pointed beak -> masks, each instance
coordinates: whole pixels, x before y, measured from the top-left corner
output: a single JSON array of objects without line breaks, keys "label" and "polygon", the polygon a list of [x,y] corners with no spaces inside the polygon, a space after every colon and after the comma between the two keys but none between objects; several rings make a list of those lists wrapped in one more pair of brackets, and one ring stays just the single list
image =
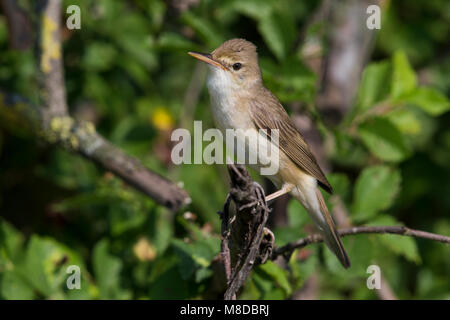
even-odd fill
[{"label": "pointed beak", "polygon": [[226,71],[228,70],[226,67],[219,62],[214,60],[211,55],[212,54],[208,54],[196,52],[188,52],[188,54],[197,59],[207,63],[214,66],[222,69]]}]

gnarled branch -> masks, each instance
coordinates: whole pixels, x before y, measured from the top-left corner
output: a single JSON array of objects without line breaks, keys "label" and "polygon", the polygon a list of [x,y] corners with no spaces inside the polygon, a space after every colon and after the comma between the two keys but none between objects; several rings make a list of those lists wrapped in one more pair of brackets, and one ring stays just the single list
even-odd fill
[{"label": "gnarled branch", "polygon": [[69,151],[75,152],[98,164],[105,169],[112,172],[137,189],[152,198],[158,203],[167,207],[172,210],[176,210],[188,203],[190,199],[187,192],[173,183],[148,169],[138,160],[126,154],[97,133],[93,124],[86,121],[77,121],[68,115],[63,69],[61,38],[60,36],[61,6],[61,0],[46,1],[42,0],[38,2],[38,23],[39,35],[37,43],[37,62],[39,69],[39,82],[41,89],[41,106],[37,106],[25,99],[16,95],[0,91],[0,119],[4,121],[7,126],[15,126],[22,129],[24,128],[44,139],[47,143],[56,144]]},{"label": "gnarled branch", "polygon": [[[432,240],[444,243],[450,243],[450,237],[431,233],[419,230],[411,229],[404,226],[361,226],[355,227],[345,228],[338,230],[339,236],[344,236],[360,234],[394,234],[404,236],[408,236]],[[272,254],[272,259],[276,259],[280,255],[285,255],[291,253],[295,249],[302,248],[310,244],[323,242],[323,237],[317,233],[275,249]]]},{"label": "gnarled branch", "polygon": [[[255,265],[266,260],[270,256],[272,244],[271,241],[265,241],[264,232],[269,213],[266,203],[263,189],[253,181],[243,165],[229,165],[228,168],[231,179],[231,189],[224,206],[224,210],[221,214],[222,224],[222,237],[221,256],[227,280],[227,289],[224,296],[225,300],[236,299],[236,295],[238,291],[244,283]],[[230,211],[231,199],[235,205],[234,215],[230,215]]]},{"label": "gnarled branch", "polygon": [[[236,299],[236,295],[254,267],[259,264],[263,264],[268,259],[275,260],[281,255],[288,258],[295,249],[302,248],[310,244],[324,242],[321,234],[314,234],[277,248],[273,248],[274,238],[273,233],[265,227],[270,209],[266,205],[264,192],[260,186],[253,181],[243,165],[228,165],[231,182],[231,189],[224,206],[224,210],[221,214],[222,224],[222,242],[220,260],[223,264],[226,277],[225,300]],[[359,226],[340,229],[338,233],[342,236],[362,234],[393,234],[427,239],[444,243],[450,243],[450,237],[413,229],[402,226]],[[235,214],[230,216],[231,199],[235,204]]]}]

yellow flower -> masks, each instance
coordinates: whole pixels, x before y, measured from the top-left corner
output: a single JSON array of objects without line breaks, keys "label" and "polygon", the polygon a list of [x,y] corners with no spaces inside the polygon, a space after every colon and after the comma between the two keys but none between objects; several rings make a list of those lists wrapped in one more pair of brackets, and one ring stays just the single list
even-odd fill
[{"label": "yellow flower", "polygon": [[144,261],[152,261],[156,258],[157,254],[156,249],[153,244],[150,243],[145,237],[141,237],[139,241],[134,245],[133,249],[134,253],[139,260]]},{"label": "yellow flower", "polygon": [[169,130],[173,128],[174,122],[174,120],[172,116],[167,111],[167,110],[161,107],[158,107],[153,113],[151,117],[151,121],[155,127],[159,129],[160,130],[165,131]]}]

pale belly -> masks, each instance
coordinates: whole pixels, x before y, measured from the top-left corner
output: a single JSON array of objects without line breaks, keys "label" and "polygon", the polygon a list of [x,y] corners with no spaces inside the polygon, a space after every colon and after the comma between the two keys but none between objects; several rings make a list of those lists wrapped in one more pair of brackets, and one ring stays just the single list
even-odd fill
[{"label": "pale belly", "polygon": [[279,188],[283,180],[280,175],[289,160],[285,158],[284,154],[280,153],[277,147],[270,141],[266,138],[264,134],[258,131],[247,110],[244,106],[240,105],[232,98],[228,98],[224,99],[220,96],[211,94],[211,104],[213,116],[216,126],[222,132],[228,151],[232,153],[237,163],[246,164],[262,175],[267,177]]},{"label": "pale belly", "polygon": [[[212,67],[210,75],[208,79],[208,87],[210,94],[213,117],[217,128],[222,131],[228,150],[233,151],[235,155],[244,149],[246,158],[244,163],[248,165],[264,176],[268,177],[278,189],[285,185],[291,185],[295,186],[290,193],[303,204],[310,214],[313,219],[316,223],[322,223],[323,221],[316,195],[317,181],[292,162],[288,156],[281,152],[257,130],[245,104],[246,99],[236,97],[235,93],[237,89],[224,72],[217,68]],[[227,129],[239,129],[245,131],[243,137],[238,134],[236,139],[241,141],[240,146],[231,139],[227,139]],[[266,148],[260,148],[261,144],[255,143],[256,136],[259,139],[265,139]],[[268,167],[277,169],[264,175],[263,169]],[[267,147],[271,150],[276,149],[276,152],[268,152]],[[253,159],[257,159],[256,163],[248,163]],[[247,139],[246,136],[255,138],[255,139]],[[250,143],[249,140],[254,142]]]}]

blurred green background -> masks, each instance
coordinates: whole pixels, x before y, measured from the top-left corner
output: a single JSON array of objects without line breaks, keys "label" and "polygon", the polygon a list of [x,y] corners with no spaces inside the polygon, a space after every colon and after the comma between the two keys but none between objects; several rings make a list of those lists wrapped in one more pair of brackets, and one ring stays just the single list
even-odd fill
[{"label": "blurred green background", "polygon": [[[450,236],[450,112],[450,42],[450,2],[443,0],[413,1],[383,1],[382,28],[378,33],[350,110],[339,125],[327,125],[315,107],[320,77],[311,65],[305,62],[305,45],[317,40],[326,56],[328,44],[320,35],[329,28],[326,22],[310,23],[323,1],[269,0],[175,0],[171,1],[151,0],[64,1],[64,7],[74,3],[81,7],[81,30],[63,30],[65,77],[71,116],[94,122],[102,135],[149,167],[175,182],[181,181],[193,200],[189,206],[173,214],[82,157],[42,143],[34,137],[10,128],[0,121],[0,299],[160,299],[217,298],[211,262],[219,251],[219,218],[216,212],[221,209],[228,189],[227,171],[223,165],[172,165],[170,158],[172,130],[179,127],[192,129],[193,120],[202,120],[204,128],[213,126],[205,84],[206,68],[187,55],[187,51],[210,52],[228,38],[242,37],[257,44],[265,83],[279,98],[291,115],[306,114],[313,118],[322,135],[324,154],[331,168],[328,177],[354,225],[406,225],[413,228]],[[357,235],[343,239],[353,265],[350,270],[344,270],[332,254],[321,245],[312,245],[294,254],[287,264],[270,262],[255,269],[239,298],[256,299],[284,299],[301,297],[308,290],[310,299],[376,299],[384,297],[366,287],[367,266],[379,264],[386,285],[399,299],[450,299],[450,247],[441,243],[391,235]],[[19,51],[9,49],[6,18],[0,13],[0,89],[36,100],[39,94],[33,50]],[[288,223],[272,224],[278,246],[311,233],[311,222],[300,204],[289,200],[286,214]],[[81,291],[66,288],[66,267],[76,264],[81,268]],[[29,1],[18,1],[25,8],[31,10]],[[333,209],[336,203],[327,197],[328,206]]]}]

